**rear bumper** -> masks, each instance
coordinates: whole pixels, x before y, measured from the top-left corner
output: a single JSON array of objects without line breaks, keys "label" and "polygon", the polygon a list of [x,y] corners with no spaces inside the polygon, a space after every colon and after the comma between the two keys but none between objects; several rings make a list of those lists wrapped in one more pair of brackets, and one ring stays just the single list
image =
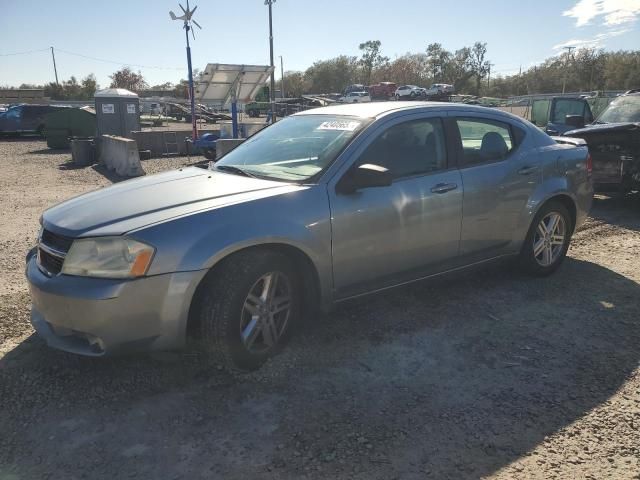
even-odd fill
[{"label": "rear bumper", "polygon": [[36,331],[51,347],[78,354],[93,356],[100,356],[131,351],[142,351],[178,348],[186,343],[186,327],[190,304],[196,287],[206,271],[184,272],[160,275],[133,280],[119,280],[88,278],[63,275],[50,277],[41,272],[36,263],[34,255],[27,258],[26,273],[30,288],[32,301],[31,321]]}]

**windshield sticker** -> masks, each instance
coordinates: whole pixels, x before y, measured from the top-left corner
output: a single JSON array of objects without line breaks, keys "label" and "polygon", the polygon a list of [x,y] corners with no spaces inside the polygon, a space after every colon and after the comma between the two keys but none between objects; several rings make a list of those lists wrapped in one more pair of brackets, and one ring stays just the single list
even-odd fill
[{"label": "windshield sticker", "polygon": [[349,131],[354,131],[361,123],[357,121],[328,121],[323,123],[315,130],[326,130]]}]

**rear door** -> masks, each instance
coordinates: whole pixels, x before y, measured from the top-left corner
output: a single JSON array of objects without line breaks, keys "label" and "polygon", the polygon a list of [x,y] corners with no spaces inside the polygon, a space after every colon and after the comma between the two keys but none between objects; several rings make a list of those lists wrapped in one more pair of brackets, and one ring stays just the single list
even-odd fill
[{"label": "rear door", "polygon": [[509,251],[521,213],[534,190],[542,178],[542,169],[535,157],[527,154],[520,146],[524,136],[524,131],[498,118],[490,118],[476,114],[454,117],[450,125],[455,129],[454,134],[458,136],[458,146],[459,164],[464,192],[460,247],[461,258],[467,263],[493,257]]},{"label": "rear door", "polygon": [[352,167],[367,163],[383,166],[392,173],[394,180],[391,186],[363,189],[351,194],[337,193],[333,185],[329,185],[329,197],[332,214],[332,239],[334,282],[337,297],[345,297],[373,289],[395,284],[446,268],[447,262],[453,262],[458,253],[462,207],[462,185],[459,171],[449,160],[447,153],[447,141],[442,118],[433,115],[406,115],[378,127],[375,132],[359,149]]}]

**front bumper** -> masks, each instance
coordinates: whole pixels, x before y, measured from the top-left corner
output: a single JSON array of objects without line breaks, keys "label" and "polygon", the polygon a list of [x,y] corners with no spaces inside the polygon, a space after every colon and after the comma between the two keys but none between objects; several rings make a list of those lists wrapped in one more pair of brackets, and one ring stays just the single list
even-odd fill
[{"label": "front bumper", "polygon": [[78,277],[63,275],[47,276],[37,267],[35,255],[31,254],[27,257],[26,275],[30,286],[32,302],[31,321],[36,331],[51,347],[79,354],[96,356],[133,351],[142,351],[178,348],[185,344],[187,320],[191,301],[196,287],[207,271],[181,272],[140,278],[133,280],[119,280]]}]

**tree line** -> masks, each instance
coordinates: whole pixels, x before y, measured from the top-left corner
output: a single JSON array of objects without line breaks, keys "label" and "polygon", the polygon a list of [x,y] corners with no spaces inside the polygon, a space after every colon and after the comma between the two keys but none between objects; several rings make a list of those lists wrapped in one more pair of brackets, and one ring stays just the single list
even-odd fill
[{"label": "tree line", "polygon": [[367,85],[384,81],[425,86],[435,83],[453,84],[457,93],[480,96],[507,97],[517,95],[561,92],[564,86],[567,91],[625,90],[640,87],[640,50],[608,52],[601,49],[583,48],[570,55],[565,53],[546,59],[543,63],[507,76],[491,74],[492,64],[489,59],[486,43],[476,42],[471,46],[452,51],[447,50],[439,43],[428,44],[424,52],[403,54],[392,60],[382,54],[380,41],[368,41],[360,45],[361,57],[341,55],[327,60],[316,61],[305,71],[285,71],[285,87],[287,96],[295,96],[305,93],[319,93],[342,92],[347,85],[361,83]]},{"label": "tree line", "polygon": [[[546,59],[543,63],[507,76],[492,74],[486,43],[476,42],[471,46],[449,51],[439,43],[428,44],[423,52],[403,54],[392,60],[383,54],[380,40],[370,40],[359,44],[360,56],[341,55],[329,59],[316,61],[304,71],[287,71],[284,76],[285,96],[294,97],[304,94],[340,93],[350,84],[368,85],[384,81],[425,86],[435,83],[445,83],[454,85],[456,93],[503,98],[518,95],[561,92],[563,88],[567,91],[626,90],[640,87],[640,50],[607,52],[601,49],[583,48],[570,55],[565,53]],[[135,72],[126,66],[110,75],[110,88],[123,88],[140,93],[148,89],[163,91],[177,98],[188,98],[188,80],[150,86],[140,71]],[[73,76],[59,84],[52,82],[43,86],[24,84],[19,88],[44,88],[46,96],[56,100],[87,100],[92,98],[98,86],[94,75],[90,74],[79,81]],[[276,88],[282,89],[281,80],[277,81]],[[194,78],[199,74],[195,68]]]}]

